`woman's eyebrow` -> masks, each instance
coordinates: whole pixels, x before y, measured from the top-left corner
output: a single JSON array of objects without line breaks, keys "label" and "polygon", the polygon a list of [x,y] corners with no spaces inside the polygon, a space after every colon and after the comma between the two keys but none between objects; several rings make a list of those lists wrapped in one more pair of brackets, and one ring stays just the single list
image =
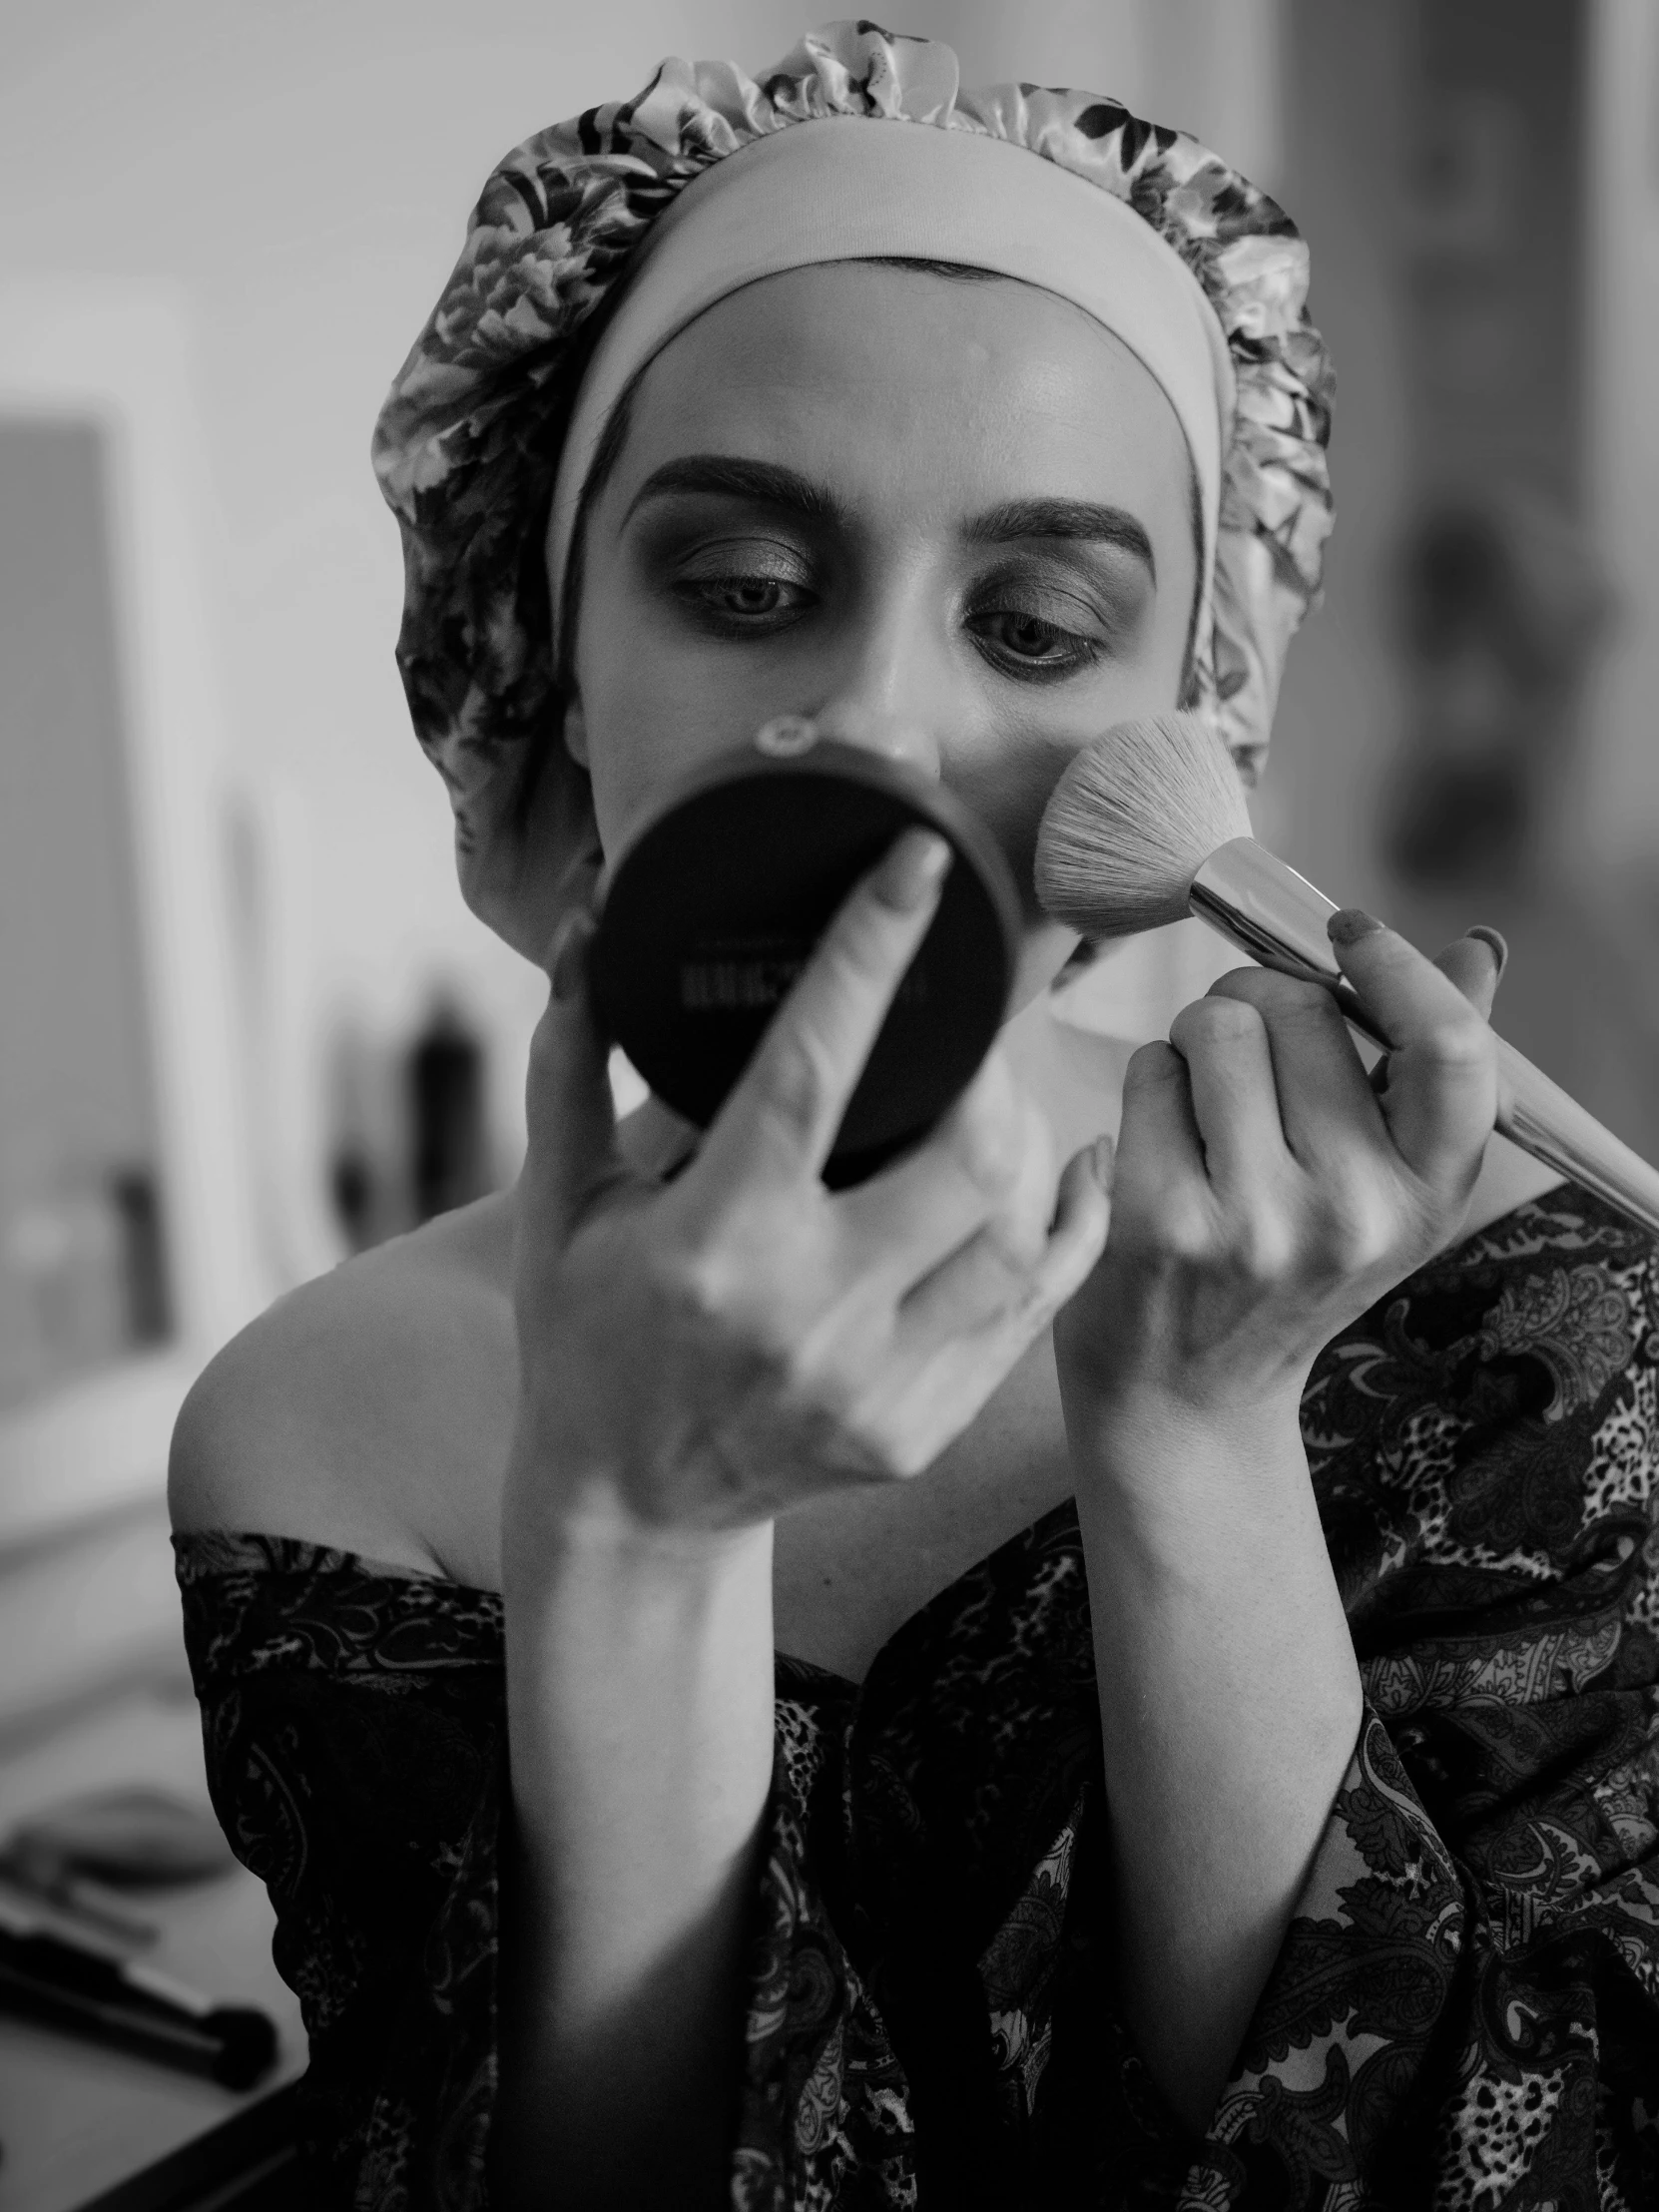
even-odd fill
[{"label": "woman's eyebrow", "polygon": [[1056,498],[1034,498],[1003,503],[972,518],[962,534],[972,544],[1000,544],[1034,537],[1112,544],[1141,560],[1155,584],[1156,564],[1148,532],[1134,516],[1116,506]]},{"label": "woman's eyebrow", "polygon": [[783,465],[718,454],[692,454],[664,463],[647,478],[628,507],[624,524],[643,506],[654,499],[680,494],[720,495],[780,507],[815,521],[834,523],[842,519],[842,509],[826,488],[794,470]]},{"label": "woman's eyebrow", "polygon": [[[815,522],[842,523],[845,511],[826,487],[786,465],[706,452],[678,457],[655,469],[631,500],[624,522],[654,499],[685,494],[724,496],[782,508]],[[1058,498],[1031,498],[1002,503],[972,518],[963,529],[964,540],[973,544],[999,544],[1034,538],[1110,544],[1138,558],[1156,582],[1155,560],[1148,532],[1132,514],[1112,505]]]}]

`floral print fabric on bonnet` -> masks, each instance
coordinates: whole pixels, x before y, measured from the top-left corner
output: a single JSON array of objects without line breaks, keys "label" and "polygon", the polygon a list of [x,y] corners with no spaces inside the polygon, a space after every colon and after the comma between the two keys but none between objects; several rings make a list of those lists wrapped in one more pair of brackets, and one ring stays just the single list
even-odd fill
[{"label": "floral print fabric on bonnet", "polygon": [[1276,204],[1188,136],[1140,121],[1118,103],[1091,93],[1013,84],[965,93],[950,48],[845,21],[812,32],[774,69],[754,80],[730,63],[665,61],[637,99],[599,107],[533,137],[506,157],[483,189],[456,272],[396,379],[375,428],[373,465],[402,531],[406,581],[398,660],[418,738],[451,792],[462,888],[475,911],[533,958],[556,923],[560,864],[592,849],[586,780],[555,743],[560,709],[543,541],[558,458],[583,370],[636,248],[683,188],[713,163],[796,123],[838,116],[992,136],[1028,149],[1114,195],[1151,226],[1194,275],[1223,328],[1237,393],[1223,470],[1212,633],[1196,640],[1194,690],[1250,781],[1264,757],[1288,641],[1317,596],[1332,507],[1326,459],[1332,374],[1323,342],[1307,316],[1308,250]]}]

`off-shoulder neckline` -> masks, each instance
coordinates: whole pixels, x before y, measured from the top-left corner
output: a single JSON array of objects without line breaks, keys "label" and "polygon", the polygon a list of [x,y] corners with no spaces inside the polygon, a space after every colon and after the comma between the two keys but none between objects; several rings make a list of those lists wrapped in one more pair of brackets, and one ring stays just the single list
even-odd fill
[{"label": "off-shoulder neckline", "polygon": [[[172,1532],[171,1540],[177,1561],[196,1577],[219,1573],[268,1571],[301,1564],[310,1571],[352,1573],[374,1579],[427,1583],[500,1603],[500,1593],[429,1568],[383,1558],[320,1539],[266,1529],[238,1528],[218,1524]],[[304,1561],[283,1559],[282,1553],[310,1554]]]},{"label": "off-shoulder neckline", "polygon": [[[305,1562],[311,1572],[335,1572],[376,1579],[423,1584],[500,1607],[501,1592],[460,1581],[439,1571],[388,1560],[310,1538],[271,1531],[214,1527],[173,1532],[172,1541],[182,1580],[221,1573],[281,1570],[280,1552],[290,1550],[314,1555]],[[1068,1496],[1004,1539],[905,1620],[881,1648],[883,1654],[937,1606],[982,1573],[1007,1550],[1027,1542],[1048,1522],[1076,1508]],[[1489,1240],[1518,1216],[1540,1211],[1566,1191],[1596,1211],[1613,1212],[1605,1203],[1569,1184],[1561,1184],[1526,1199],[1435,1256],[1404,1282],[1409,1283],[1458,1254]],[[828,1672],[781,1650],[779,1656],[817,1672]],[[1403,1284],[1386,1295],[1396,1297]],[[1362,1316],[1350,1328],[1361,1327]]]},{"label": "off-shoulder neckline", "polygon": [[[291,1570],[417,1584],[498,1610],[503,1603],[500,1591],[460,1581],[439,1571],[373,1557],[338,1545],[267,1531],[214,1527],[174,1532],[171,1538],[182,1582],[208,1580],[240,1572],[278,1573]],[[875,1660],[883,1658],[921,1622],[991,1567],[1003,1555],[1031,1541],[1052,1524],[1075,1512],[1075,1500],[1067,1495],[992,1548],[901,1622],[883,1644]],[[797,1668],[837,1681],[852,1680],[778,1646],[775,1655]],[[309,1555],[290,1559],[284,1553]]]},{"label": "off-shoulder neckline", "polygon": [[[240,1572],[269,1573],[299,1571],[416,1584],[498,1612],[503,1602],[499,1591],[458,1581],[442,1572],[374,1558],[337,1545],[264,1531],[206,1528],[173,1533],[172,1539],[182,1584],[217,1579]],[[986,1553],[904,1619],[883,1642],[862,1679],[867,1682],[900,1645],[1008,1552],[1039,1539],[1050,1526],[1075,1513],[1075,1500],[1070,1495],[1051,1506]],[[801,1673],[858,1690],[857,1680],[775,1645],[775,1658]],[[306,1558],[285,1559],[283,1553],[309,1554]]]}]

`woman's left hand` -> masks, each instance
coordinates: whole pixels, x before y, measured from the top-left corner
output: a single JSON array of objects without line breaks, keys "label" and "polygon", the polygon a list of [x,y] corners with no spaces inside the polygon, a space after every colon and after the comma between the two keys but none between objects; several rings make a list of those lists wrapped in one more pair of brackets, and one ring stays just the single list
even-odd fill
[{"label": "woman's left hand", "polygon": [[1498,958],[1483,938],[1465,938],[1432,963],[1396,934],[1351,910],[1333,925],[1337,958],[1393,1045],[1381,1089],[1373,1085],[1335,1001],[1325,988],[1261,968],[1234,970],[1176,1018],[1169,1042],[1144,1046],[1127,1071],[1107,1245],[1093,1276],[1056,1324],[1056,1345],[1069,1421],[1127,1416],[1133,1427],[1292,1420],[1312,1362],[1335,1335],[1451,1239],[1462,1221],[1493,1124],[1496,1094],[1492,1038],[1485,1019],[1498,976]]},{"label": "woman's left hand", "polygon": [[1498,963],[1484,940],[1468,938],[1434,964],[1365,916],[1347,915],[1335,936],[1341,963],[1394,1048],[1376,1088],[1327,989],[1260,969],[1233,972],[1130,1063],[1107,1243],[1092,1277],[1055,1324],[1055,1341],[1088,1574],[1110,1830],[1120,1985],[1130,2027],[1160,2089],[1190,2128],[1204,2129],[1277,1955],[1352,1752],[1364,1700],[1354,1648],[1324,1537],[1300,1429],[1301,1392],[1318,1352],[1350,1322],[1456,1233],[1494,1121],[1494,1053],[1485,1020]]}]

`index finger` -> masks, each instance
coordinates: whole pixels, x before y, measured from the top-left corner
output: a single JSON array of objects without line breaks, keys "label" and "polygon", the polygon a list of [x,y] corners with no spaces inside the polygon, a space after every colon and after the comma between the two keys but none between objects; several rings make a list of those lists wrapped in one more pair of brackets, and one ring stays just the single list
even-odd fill
[{"label": "index finger", "polygon": [[749,1066],[717,1118],[701,1156],[702,1178],[722,1181],[761,1172],[790,1181],[820,1173],[896,991],[929,928],[953,854],[947,841],[935,831],[909,829],[848,894],[773,1020]]},{"label": "index finger", "polygon": [[1497,1101],[1493,1039],[1486,1022],[1453,981],[1400,936],[1356,908],[1333,915],[1329,933],[1339,962],[1389,1042],[1388,1081],[1380,1101],[1395,1147],[1416,1176],[1447,1197],[1466,1196],[1494,1123]]}]

